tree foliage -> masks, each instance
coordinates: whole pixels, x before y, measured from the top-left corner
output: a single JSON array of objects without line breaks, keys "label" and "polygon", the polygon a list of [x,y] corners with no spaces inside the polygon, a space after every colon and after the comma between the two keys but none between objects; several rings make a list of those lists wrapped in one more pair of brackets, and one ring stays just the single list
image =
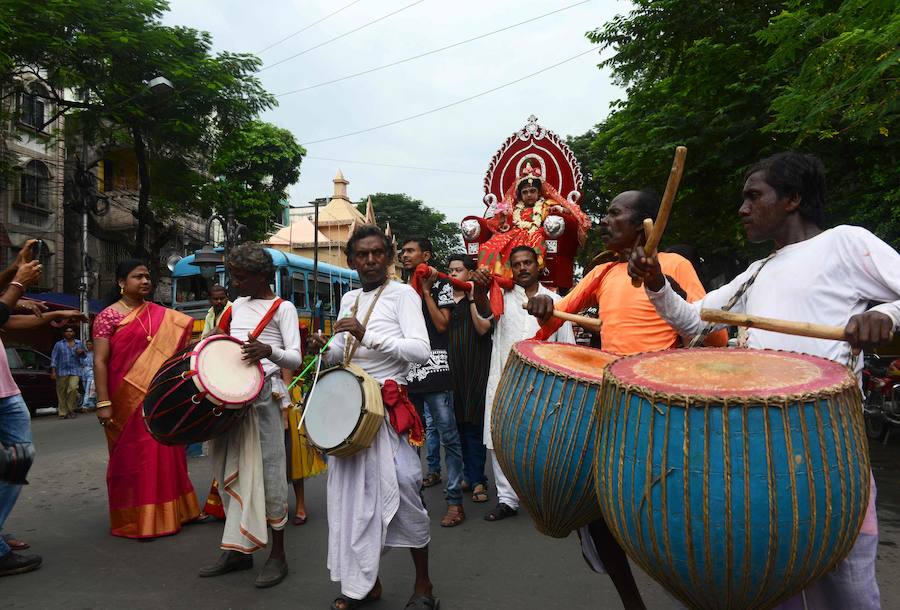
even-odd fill
[{"label": "tree foliage", "polygon": [[204,186],[202,199],[205,205],[223,211],[234,205],[239,220],[247,226],[250,239],[259,240],[269,233],[273,221],[280,221],[283,210],[283,202],[287,197],[287,188],[299,180],[301,161],[306,152],[297,142],[290,131],[262,121],[252,121],[241,128],[228,134],[222,141],[210,166],[210,173],[217,178]]},{"label": "tree foliage", "polygon": [[[664,188],[675,146],[685,144],[689,150],[686,170],[664,241],[693,243],[709,256],[744,256],[757,253],[746,244],[736,216],[745,169],[756,160],[782,150],[795,149],[820,155],[829,171],[829,211],[832,222],[853,221],[864,225],[900,246],[900,224],[898,216],[897,139],[888,136],[897,130],[896,93],[898,10],[895,3],[852,1],[722,3],[709,0],[636,0],[634,10],[587,34],[590,40],[615,53],[599,65],[611,69],[616,82],[626,88],[628,98],[615,102],[607,119],[588,132],[569,140],[587,175],[584,209],[596,217],[619,191],[643,187]],[[597,252],[586,247],[583,259]]]},{"label": "tree foliage", "polygon": [[[11,35],[0,42],[0,58],[9,57],[2,78],[8,82],[25,75],[43,82],[61,110],[71,106],[70,121],[90,143],[109,147],[126,146],[135,153],[139,172],[138,226],[134,249],[137,256],[147,256],[147,229],[160,234],[167,211],[189,212],[202,207],[198,188],[180,190],[177,202],[163,197],[151,200],[151,185],[164,185],[171,179],[183,186],[200,186],[201,178],[187,179],[184,170],[200,171],[225,137],[276,103],[253,75],[261,63],[253,54],[213,53],[210,34],[189,28],[166,26],[160,21],[169,4],[164,0],[48,0],[40,2],[5,0],[2,11]],[[157,97],[148,89],[148,81],[158,76],[166,77],[175,87],[168,96]],[[62,100],[59,92],[68,89],[77,93],[79,100]],[[160,236],[150,237],[151,251]]]},{"label": "tree foliage", "polygon": [[[393,234],[401,246],[405,239],[416,237],[427,237],[433,245],[435,257],[439,264],[444,264],[451,253],[463,251],[458,225],[448,222],[444,214],[425,205],[422,201],[403,194],[376,193],[371,196],[378,224],[383,227],[389,222]],[[356,205],[362,213],[366,213],[366,199]]]}]

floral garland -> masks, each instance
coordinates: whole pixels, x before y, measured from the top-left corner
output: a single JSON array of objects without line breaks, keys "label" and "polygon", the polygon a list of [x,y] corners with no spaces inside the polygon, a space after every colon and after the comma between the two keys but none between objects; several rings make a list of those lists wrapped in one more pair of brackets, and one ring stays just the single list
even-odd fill
[{"label": "floral garland", "polygon": [[542,197],[533,205],[533,211],[531,221],[526,221],[522,219],[521,215],[526,206],[521,200],[517,202],[513,211],[512,218],[515,226],[530,233],[533,233],[541,228],[543,220],[543,209],[545,201]]}]

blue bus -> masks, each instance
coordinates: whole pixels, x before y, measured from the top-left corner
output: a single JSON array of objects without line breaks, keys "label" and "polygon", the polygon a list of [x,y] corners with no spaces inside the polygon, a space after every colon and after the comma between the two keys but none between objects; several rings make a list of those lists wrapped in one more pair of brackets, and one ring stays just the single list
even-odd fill
[{"label": "blue bus", "polygon": [[[336,318],[342,296],[347,292],[360,286],[358,275],[355,271],[319,261],[317,278],[313,279],[313,263],[311,259],[274,249],[266,248],[276,267],[273,290],[280,297],[293,303],[297,309],[301,324],[305,323],[307,328],[312,328],[313,306],[313,280],[318,283],[318,297],[321,309],[318,314],[325,328],[325,332],[330,334],[332,320]],[[199,267],[192,265],[195,256],[191,255],[178,260],[172,272],[172,308],[194,317],[194,334],[202,332],[205,315],[209,308],[208,295],[209,280],[202,275]],[[218,266],[212,283],[225,284],[224,266]]]}]

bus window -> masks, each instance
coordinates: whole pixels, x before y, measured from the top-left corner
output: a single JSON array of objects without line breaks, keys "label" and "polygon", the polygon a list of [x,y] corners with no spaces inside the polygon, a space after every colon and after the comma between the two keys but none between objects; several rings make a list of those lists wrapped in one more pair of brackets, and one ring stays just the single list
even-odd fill
[{"label": "bus window", "polygon": [[291,288],[290,279],[290,271],[284,267],[280,267],[278,270],[278,283],[277,290],[273,290],[277,295],[286,300],[290,300],[291,295],[290,292]]},{"label": "bus window", "polygon": [[293,304],[300,309],[305,309],[308,307],[307,302],[306,278],[304,274],[295,272],[292,276],[291,285],[291,293],[290,297]]},{"label": "bus window", "polygon": [[331,284],[327,280],[319,279],[317,282],[318,298],[322,305],[322,314],[327,316],[332,314],[332,307]]}]

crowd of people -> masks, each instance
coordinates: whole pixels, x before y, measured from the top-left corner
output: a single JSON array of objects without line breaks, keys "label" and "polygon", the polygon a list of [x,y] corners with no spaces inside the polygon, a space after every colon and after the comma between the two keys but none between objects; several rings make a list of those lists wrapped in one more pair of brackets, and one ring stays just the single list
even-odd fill
[{"label": "crowd of people", "polygon": [[[380,562],[385,547],[409,548],[413,566],[413,593],[407,607],[432,610],[439,606],[429,572],[430,520],[422,499],[422,488],[442,484],[447,507],[439,525],[450,528],[465,522],[464,497],[476,502],[497,501],[484,518],[493,523],[519,514],[519,498],[496,459],[490,425],[493,400],[512,344],[527,338],[575,343],[572,325],[553,316],[554,310],[574,313],[597,307],[603,320],[602,349],[620,355],[698,345],[725,346],[727,331],[700,322],[702,306],[847,327],[845,342],[800,338],[751,329],[743,341],[750,347],[797,351],[860,367],[851,355],[864,347],[888,341],[900,327],[900,254],[869,232],[857,227],[824,228],[825,182],[821,161],[805,154],[784,153],[759,162],[747,171],[738,213],[750,242],[774,242],[774,252],[719,289],[706,293],[691,262],[676,253],[645,254],[642,220],[656,217],[660,203],[651,191],[631,190],[616,195],[599,224],[599,234],[611,257],[596,266],[564,297],[540,283],[544,250],[533,243],[533,230],[520,227],[525,243],[498,242],[490,267],[478,266],[470,256],[454,255],[439,269],[428,237],[408,237],[397,254],[391,240],[375,225],[358,226],[346,243],[347,264],[357,271],[362,286],[343,295],[331,339],[312,333],[306,347],[327,365],[354,364],[380,386],[386,415],[370,446],[346,457],[320,456],[297,429],[299,414],[285,386],[301,365],[303,348],[296,309],[272,293],[273,262],[262,246],[250,242],[231,250],[226,266],[238,298],[231,303],[223,287],[213,287],[204,336],[224,332],[241,341],[244,361],[262,363],[266,384],[239,424],[210,442],[214,481],[202,514],[189,479],[184,449],[155,443],[141,421],[139,405],[158,366],[190,341],[191,318],[152,303],[149,270],[138,261],[124,261],[116,271],[118,294],[93,322],[94,353],[68,332],[53,351],[61,417],[71,409],[81,370],[72,364],[93,354],[93,379],[83,383],[96,388],[96,413],[109,441],[108,485],[111,534],[137,539],[173,534],[184,524],[199,519],[225,519],[219,557],[198,572],[204,578],[253,568],[253,553],[270,545],[270,554],[256,578],[256,587],[274,587],[288,575],[283,532],[289,518],[288,483],[293,481],[296,503],[293,524],[306,523],[302,480],[327,468],[328,570],[341,591],[330,607],[335,610],[357,608],[381,597]],[[782,608],[879,608],[881,603],[874,570],[878,536],[873,482],[868,515],[851,555]],[[645,607],[624,552],[601,518],[579,530],[580,549],[591,568],[610,577],[626,609]],[[25,247],[16,262],[0,275],[0,318],[4,326],[45,323],[48,318],[15,313],[17,299],[41,271]],[[28,416],[0,352],[0,440],[9,452],[31,446]],[[35,568],[41,559],[19,554],[0,540],[0,573],[12,574]],[[0,528],[8,515],[20,486],[8,478],[0,484]],[[518,181],[517,200],[543,205],[532,173]],[[410,276],[406,284],[389,277],[396,255]],[[510,282],[498,282],[498,260]],[[494,485],[490,490],[486,471],[489,457]],[[76,317],[78,312],[60,312],[55,317]]]}]

